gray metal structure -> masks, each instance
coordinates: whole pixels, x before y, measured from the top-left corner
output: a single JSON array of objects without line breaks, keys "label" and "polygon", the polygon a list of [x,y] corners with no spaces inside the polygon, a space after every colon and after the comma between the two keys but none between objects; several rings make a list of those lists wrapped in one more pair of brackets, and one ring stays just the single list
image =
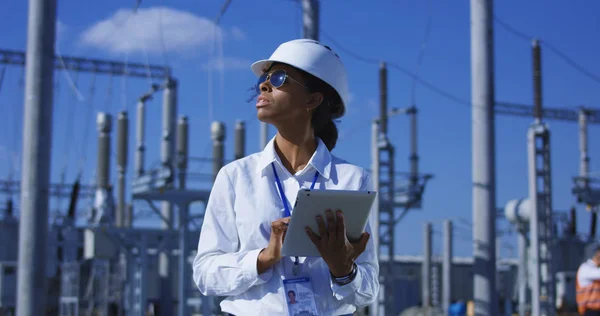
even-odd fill
[{"label": "gray metal structure", "polygon": [[495,217],[496,210],[495,165],[494,103],[493,12],[493,0],[471,0],[471,65],[472,99],[472,170],[473,192],[473,252],[475,260],[473,273],[475,310],[475,315],[495,315],[497,311],[496,279],[495,234],[496,230]]},{"label": "gray metal structure", "polygon": [[[175,170],[177,170],[176,161],[177,152],[176,151],[176,135],[177,113],[177,81],[169,77],[165,84],[163,95],[162,136],[161,145],[161,161],[163,168],[169,169],[173,171],[172,177],[175,177]],[[172,315],[174,311],[172,302],[170,258],[170,254],[163,252],[159,255],[159,271],[161,286],[160,311],[162,316]],[[164,219],[162,225],[164,229],[171,229],[174,227],[173,204],[169,201],[163,201],[161,207],[161,212]],[[185,212],[180,210],[180,214]]]},{"label": "gray metal structure", "polygon": [[126,188],[125,179],[128,162],[128,152],[129,122],[127,112],[124,111],[119,113],[117,120],[117,170],[118,174],[117,176],[118,180],[117,189],[117,202],[115,224],[116,227],[123,227],[128,225],[126,224],[131,222],[131,214],[127,214],[126,199]]},{"label": "gray metal structure", "polygon": [[453,230],[452,221],[446,219],[443,224],[443,247],[442,270],[442,311],[448,311],[451,301],[452,268],[453,248]]},{"label": "gray metal structure", "polygon": [[422,298],[422,308],[428,308],[433,306],[432,301],[432,280],[431,276],[432,268],[431,262],[432,254],[432,224],[429,222],[424,223],[423,240],[423,256],[421,284]]},{"label": "gray metal structure", "polygon": [[[395,295],[393,290],[396,279],[393,269],[394,264],[395,236],[395,227],[407,213],[411,209],[420,208],[425,185],[432,175],[428,174],[415,174],[418,170],[417,164],[418,162],[416,132],[416,119],[417,111],[414,105],[405,109],[393,109],[388,112],[387,91],[387,64],[382,63],[379,70],[380,90],[380,116],[373,122],[372,131],[372,166],[371,171],[379,201],[373,210],[372,221],[374,243],[380,259],[380,279],[381,289],[379,299],[370,306],[369,311],[371,315],[392,315],[396,313],[394,302]],[[388,118],[400,114],[410,115],[410,149],[411,173],[398,173],[395,169],[395,147],[390,141],[387,133],[388,127]],[[383,256],[389,259],[381,260]],[[402,181],[397,181],[399,177]]]},{"label": "gray metal structure", "polygon": [[48,223],[48,211],[52,139],[53,83],[53,70],[52,58],[54,54],[56,16],[56,0],[29,0],[26,69],[24,102],[25,100],[23,139],[23,161],[21,191],[21,211],[19,231],[19,247],[17,281],[17,302],[16,311],[17,315],[44,315],[46,311],[46,259]]},{"label": "gray metal structure", "polygon": [[[29,16],[29,42],[27,52],[0,50],[0,64],[26,66],[26,71],[24,145],[24,162],[28,167],[23,168],[22,181],[0,181],[0,191],[10,194],[17,193],[19,184],[21,185],[21,206],[19,246],[22,258],[17,270],[19,279],[18,314],[23,315],[32,315],[43,314],[46,306],[46,278],[40,276],[45,274],[45,258],[41,258],[39,254],[45,254],[47,239],[48,195],[72,198],[68,216],[75,216],[75,205],[78,196],[91,196],[98,186],[85,186],[76,181],[71,192],[66,191],[70,188],[63,184],[49,184],[50,147],[52,108],[53,69],[68,69],[74,71],[100,73],[133,77],[154,78],[165,78],[170,72],[170,68],[141,64],[116,62],[63,56],[59,57],[54,56],[55,1],[31,1]],[[108,158],[101,158],[98,162],[100,168],[98,182],[105,184]],[[78,268],[69,269],[65,264],[65,278],[77,272]],[[99,145],[101,153],[110,147],[102,138]],[[68,230],[75,222],[67,218],[62,227]],[[111,225],[118,221],[119,217],[115,216],[111,221]],[[119,195],[123,191],[119,185]],[[123,166],[127,164],[119,159]]]},{"label": "gray metal structure", "polygon": [[555,315],[554,284],[554,271],[552,265],[553,224],[552,215],[553,211],[552,206],[551,168],[550,155],[550,132],[547,126],[541,121],[542,98],[541,89],[541,61],[539,44],[536,39],[533,43],[533,64],[535,119],[528,132],[528,163],[529,199],[531,210],[529,225],[531,248],[532,248],[530,260],[534,266],[531,274],[532,292],[532,315],[551,316]]},{"label": "gray metal structure", "polygon": [[237,121],[235,125],[234,140],[234,159],[239,159],[244,157],[245,155],[245,125],[244,121]]}]

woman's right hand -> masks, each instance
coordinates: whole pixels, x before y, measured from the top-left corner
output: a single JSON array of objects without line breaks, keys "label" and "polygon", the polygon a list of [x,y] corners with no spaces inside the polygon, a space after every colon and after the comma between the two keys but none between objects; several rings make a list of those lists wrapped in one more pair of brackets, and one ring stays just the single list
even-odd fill
[{"label": "woman's right hand", "polygon": [[276,263],[282,258],[281,254],[281,250],[290,219],[290,217],[285,217],[272,222],[271,225],[271,231],[269,243],[267,247],[260,252],[257,262],[257,266],[258,274],[262,274],[264,272]]}]

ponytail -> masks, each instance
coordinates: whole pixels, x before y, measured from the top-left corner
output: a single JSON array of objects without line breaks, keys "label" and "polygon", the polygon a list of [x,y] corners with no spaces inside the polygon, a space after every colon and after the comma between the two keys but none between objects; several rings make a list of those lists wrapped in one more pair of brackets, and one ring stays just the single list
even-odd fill
[{"label": "ponytail", "polygon": [[303,76],[304,82],[310,92],[318,92],[323,94],[323,102],[313,111],[311,122],[315,136],[320,138],[327,147],[329,151],[333,151],[338,139],[338,128],[333,120],[338,118],[343,114],[344,106],[340,96],[333,87],[320,79],[304,71],[299,70]]},{"label": "ponytail", "polygon": [[316,135],[318,137],[322,140],[330,152],[331,151],[332,151],[335,146],[337,142],[338,136],[338,130],[333,120],[329,119],[321,129]]}]

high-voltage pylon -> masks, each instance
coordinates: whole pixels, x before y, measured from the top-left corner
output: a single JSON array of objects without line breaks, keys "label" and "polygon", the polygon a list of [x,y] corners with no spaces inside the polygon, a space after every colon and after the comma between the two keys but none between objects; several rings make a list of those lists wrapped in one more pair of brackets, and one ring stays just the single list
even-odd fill
[{"label": "high-voltage pylon", "polygon": [[[371,219],[374,242],[379,259],[380,267],[380,280],[381,288],[379,298],[370,307],[370,315],[396,315],[393,289],[395,282],[394,274],[395,226],[407,213],[411,209],[420,207],[426,182],[433,176],[429,174],[418,174],[418,161],[416,137],[416,107],[412,106],[406,109],[394,109],[388,113],[387,106],[387,66],[382,62],[379,74],[380,80],[380,117],[373,122],[372,133],[372,177],[375,184],[375,189],[378,193],[378,202],[374,207]],[[388,117],[399,114],[406,114],[410,115],[411,152],[409,157],[411,165],[411,172],[402,174],[395,171],[395,148],[388,137]],[[398,174],[408,179],[407,183],[396,181]]]},{"label": "high-voltage pylon", "polygon": [[554,299],[554,271],[552,265],[552,257],[551,253],[553,238],[551,169],[550,156],[550,131],[541,119],[542,98],[541,91],[541,72],[540,49],[537,39],[533,44],[533,59],[535,120],[528,132],[529,198],[532,212],[529,223],[530,229],[530,237],[532,250],[531,257],[534,267],[532,275],[532,315],[555,316]]},{"label": "high-voltage pylon", "polygon": [[550,130],[541,118],[576,122],[580,124],[580,176],[574,177],[575,185],[573,192],[579,203],[585,203],[591,210],[600,204],[600,190],[592,186],[589,175],[589,159],[587,151],[587,123],[600,123],[600,111],[582,107],[578,110],[551,108],[543,108],[541,95],[541,53],[538,41],[534,41],[532,49],[534,94],[534,107],[514,104],[496,103],[495,113],[524,116],[532,116],[536,119],[529,129],[527,137],[528,154],[529,198],[512,200],[507,203],[505,209],[507,219],[515,226],[518,232],[519,264],[518,288],[519,316],[526,316],[529,291],[531,289],[531,313],[535,315],[554,315],[555,311],[554,305],[556,300],[553,262],[552,251],[555,238],[553,228],[557,221],[556,212],[552,210],[552,197],[550,147]]}]

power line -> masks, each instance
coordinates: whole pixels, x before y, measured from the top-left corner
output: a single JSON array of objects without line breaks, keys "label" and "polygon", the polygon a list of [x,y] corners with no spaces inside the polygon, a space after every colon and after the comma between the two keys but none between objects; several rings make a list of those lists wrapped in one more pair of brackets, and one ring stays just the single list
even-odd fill
[{"label": "power line", "polygon": [[[430,0],[426,2],[428,15],[426,25],[424,38],[418,55],[416,68],[415,75],[418,76],[419,72],[425,53],[431,32],[431,29],[433,17],[433,11],[431,6],[431,2]],[[416,80],[412,80],[410,106],[416,106]]]},{"label": "power line", "polygon": [[[159,22],[158,24],[159,28],[159,35],[161,46],[162,54],[164,59],[165,67],[168,67],[169,64],[166,45],[164,39],[164,32],[163,25],[162,12],[163,8],[158,8]],[[161,5],[162,3],[163,7],[165,6],[164,1],[165,0],[161,0]]]},{"label": "power line", "polygon": [[[548,42],[543,40],[539,40],[540,43],[552,52],[554,53],[565,62],[578,71],[589,78],[599,83],[600,83],[600,76],[596,75],[589,71],[562,52]],[[495,22],[507,31],[512,34],[527,41],[531,42],[534,38],[516,29],[496,16],[493,17]]]},{"label": "power line", "polygon": [[[461,98],[450,93],[419,77],[419,76],[403,67],[393,62],[386,61],[387,65],[392,68],[398,70],[422,85],[450,100],[459,104],[471,107],[472,103],[469,101]],[[351,57],[355,59],[366,63],[375,64],[380,64],[382,60],[377,59],[368,57],[361,56],[347,49],[341,45],[330,36],[323,30],[320,30],[322,34],[341,51],[345,53]]]}]

